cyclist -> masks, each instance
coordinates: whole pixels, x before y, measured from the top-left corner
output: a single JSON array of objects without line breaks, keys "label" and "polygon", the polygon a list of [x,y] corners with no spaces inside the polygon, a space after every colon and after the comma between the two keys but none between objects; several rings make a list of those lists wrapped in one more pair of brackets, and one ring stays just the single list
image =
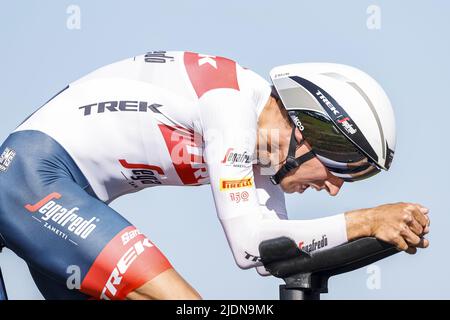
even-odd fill
[{"label": "cyclist", "polygon": [[[107,204],[119,197],[149,187],[164,185],[194,186],[210,184],[219,218],[238,266],[243,269],[254,268],[262,275],[268,274],[260,261],[258,247],[261,241],[282,236],[290,237],[305,251],[327,249],[360,237],[373,236],[391,243],[410,254],[429,245],[424,236],[429,230],[428,209],[418,204],[399,203],[352,211],[314,220],[288,220],[283,193],[303,192],[308,188],[324,190],[334,197],[344,183],[368,178],[390,167],[395,147],[395,128],[393,112],[386,94],[372,78],[358,69],[338,64],[299,64],[277,67],[270,72],[273,86],[255,73],[226,58],[189,52],[154,51],[103,67],[72,83],[29,117],[12,132],[0,148],[0,232],[2,243],[26,261],[37,285],[46,299],[196,299],[201,297],[173,268],[168,260],[148,238]],[[81,284],[75,291],[67,286],[68,271],[73,265],[79,268]]]}]

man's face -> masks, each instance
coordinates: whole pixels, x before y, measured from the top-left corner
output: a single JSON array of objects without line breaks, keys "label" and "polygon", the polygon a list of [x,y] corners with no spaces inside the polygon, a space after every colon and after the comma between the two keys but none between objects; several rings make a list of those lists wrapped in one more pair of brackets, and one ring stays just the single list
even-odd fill
[{"label": "man's face", "polygon": [[[331,174],[331,173],[316,157],[304,163],[299,167],[293,170],[283,178],[280,184],[283,191],[287,193],[292,193],[297,192],[302,193],[310,187],[318,191],[325,190],[332,196],[337,195],[344,182],[343,180]],[[297,149],[296,154],[296,158],[311,150],[310,146],[306,143]]]}]

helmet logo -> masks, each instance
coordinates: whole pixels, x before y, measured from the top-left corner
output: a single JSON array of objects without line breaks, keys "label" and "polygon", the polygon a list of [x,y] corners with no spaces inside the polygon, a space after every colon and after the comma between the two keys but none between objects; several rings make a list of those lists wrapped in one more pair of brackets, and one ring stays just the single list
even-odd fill
[{"label": "helmet logo", "polygon": [[304,131],[304,127],[301,122],[299,118],[294,114],[291,114],[291,118],[295,124],[299,129],[300,131]]},{"label": "helmet logo", "polygon": [[354,135],[357,131],[352,125],[349,121],[350,120],[352,120],[348,117],[345,117],[345,118],[337,120],[337,122],[341,124],[346,131],[350,134]]},{"label": "helmet logo", "polygon": [[344,116],[346,117],[339,119],[344,115],[340,115],[340,112],[336,108],[325,96],[320,90],[317,90],[316,94],[323,102],[333,113],[336,117],[337,115],[336,121],[340,124],[341,124],[344,130],[348,133],[352,135],[356,133],[357,131],[349,121],[351,121],[351,120],[348,116]]},{"label": "helmet logo", "polygon": [[339,115],[340,112],[336,109],[336,108],[323,94],[320,90],[317,90],[317,91],[316,95],[319,96],[319,97],[324,103],[334,114],[335,115]]}]

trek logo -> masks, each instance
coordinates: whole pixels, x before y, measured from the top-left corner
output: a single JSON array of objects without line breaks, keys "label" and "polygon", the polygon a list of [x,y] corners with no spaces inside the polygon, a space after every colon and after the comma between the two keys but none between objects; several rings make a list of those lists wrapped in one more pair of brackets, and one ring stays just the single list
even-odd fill
[{"label": "trek logo", "polygon": [[323,102],[333,113],[336,116],[340,117],[345,116],[343,117],[345,118],[336,120],[339,124],[341,124],[344,130],[348,133],[352,135],[356,133],[357,131],[350,122],[351,120],[348,116],[340,115],[340,112],[336,108],[324,95],[319,89],[316,94]]},{"label": "trek logo", "polygon": [[340,113],[336,108],[323,94],[319,89],[316,94],[324,103],[336,116],[340,114]]},{"label": "trek logo", "polygon": [[234,152],[234,148],[229,148],[226,153],[221,163],[234,166],[235,167],[244,167],[252,163],[252,159],[250,153],[249,155],[246,151],[240,152]]},{"label": "trek logo", "polygon": [[220,179],[220,189],[221,191],[226,190],[252,187],[253,185],[253,179],[251,178],[243,178],[245,179],[236,180]]},{"label": "trek logo", "polygon": [[[92,223],[100,221],[95,216],[88,220],[78,214],[79,207],[66,208],[54,200],[62,198],[62,195],[56,192],[53,192],[33,205],[29,204],[25,205],[25,208],[32,213],[40,213],[42,217],[36,219],[44,222],[44,227],[48,229],[64,239],[73,242],[65,232],[69,232],[85,240],[95,229],[97,227],[95,223]],[[59,227],[63,227],[67,231],[63,231],[54,225],[55,224],[59,225]]]},{"label": "trek logo", "polygon": [[245,259],[249,260],[254,262],[261,261],[261,258],[258,256],[253,255],[249,253],[246,250],[245,252]]},{"label": "trek logo", "polygon": [[321,240],[320,241],[316,241],[314,238],[311,243],[305,245],[304,242],[300,242],[299,244],[299,248],[304,251],[309,253],[325,247],[328,245],[328,240],[326,235],[323,235]]},{"label": "trek logo", "polygon": [[130,248],[125,252],[119,260],[116,265],[108,279],[103,289],[101,294],[100,299],[107,300],[112,299],[106,294],[110,294],[113,298],[117,294],[118,288],[122,281],[125,274],[130,267],[137,258],[148,248],[155,247],[147,238],[142,239],[137,242]]},{"label": "trek logo", "polygon": [[172,62],[174,61],[174,57],[172,56],[167,56],[166,53],[168,52],[164,51],[152,51],[147,53],[146,53],[144,57],[144,61],[148,63],[165,63],[168,61]]},{"label": "trek logo", "polygon": [[108,101],[95,103],[79,107],[80,110],[84,110],[84,116],[88,116],[94,113],[98,114],[108,112],[146,112],[149,110],[155,112],[160,112],[156,109],[163,105],[155,103],[151,104],[144,101],[136,101],[122,100],[120,101]]},{"label": "trek logo", "polygon": [[5,148],[5,149],[1,155],[0,156],[0,172],[6,172],[8,169],[14,158],[16,154],[17,153],[13,150],[9,148]]},{"label": "trek logo", "polygon": [[208,64],[214,68],[217,69],[217,57],[215,56],[202,54],[198,54],[199,59],[198,62],[198,66],[201,66],[205,64]]},{"label": "trek logo", "polygon": [[124,159],[120,159],[119,162],[123,168],[131,170],[131,175],[128,175],[122,171],[120,171],[130,185],[135,188],[144,187],[150,185],[158,185],[162,184],[160,179],[165,179],[164,172],[160,167],[152,165],[145,164],[141,164],[129,163]]}]

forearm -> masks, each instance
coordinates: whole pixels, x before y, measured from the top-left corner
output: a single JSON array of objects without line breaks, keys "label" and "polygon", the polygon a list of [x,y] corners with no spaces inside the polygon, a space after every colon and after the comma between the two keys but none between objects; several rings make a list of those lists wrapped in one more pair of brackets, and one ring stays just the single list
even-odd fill
[{"label": "forearm", "polygon": [[[355,240],[355,239],[372,235],[371,232],[370,224],[373,220],[370,215],[369,209],[363,209],[361,210],[355,210],[344,214],[346,231],[348,241]],[[257,268],[258,273],[262,276],[267,276],[271,274],[262,266]]]},{"label": "forearm", "polygon": [[262,241],[282,237],[289,237],[302,249],[309,252],[319,250],[330,248],[341,244],[347,242],[346,227],[346,221],[343,214],[312,220],[296,220],[262,219],[255,214],[247,215],[221,221],[225,231],[236,262],[240,268],[248,268],[262,265],[259,261],[259,245]]},{"label": "forearm", "polygon": [[359,238],[365,237],[372,236],[372,217],[370,209],[361,209],[357,210],[350,211],[345,213],[346,226],[348,242]]}]

